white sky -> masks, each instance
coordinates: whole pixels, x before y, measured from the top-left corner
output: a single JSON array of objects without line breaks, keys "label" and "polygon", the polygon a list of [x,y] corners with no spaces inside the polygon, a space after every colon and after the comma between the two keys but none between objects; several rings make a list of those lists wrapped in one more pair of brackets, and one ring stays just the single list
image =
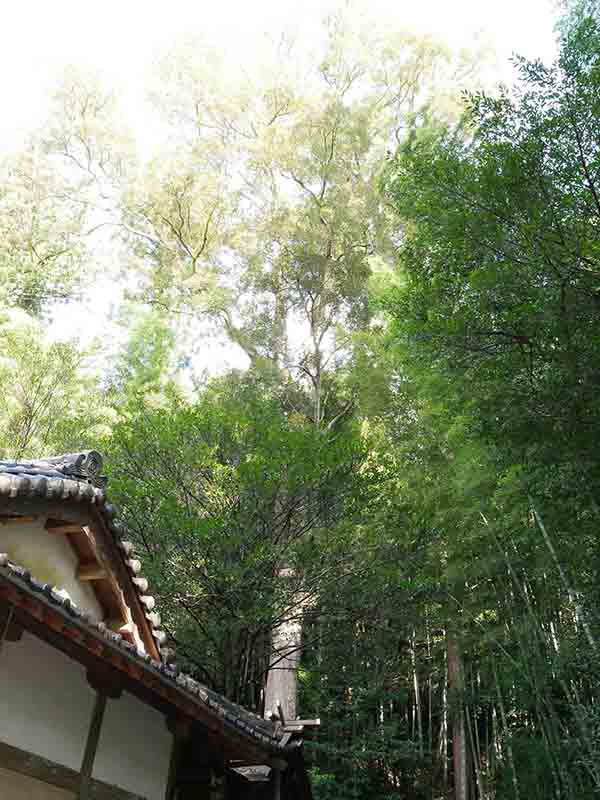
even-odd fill
[{"label": "white sky", "polygon": [[[9,0],[2,0],[2,29],[0,35],[0,147],[17,147],[27,130],[42,118],[48,89],[65,66],[71,64],[99,69],[111,84],[121,85],[133,97],[143,94],[145,80],[156,57],[177,39],[190,34],[202,33],[236,59],[248,53],[266,33],[276,33],[288,24],[303,30],[307,37],[327,10],[339,4],[328,0],[163,0]],[[507,59],[514,50],[531,57],[551,58],[554,50],[553,23],[553,0],[383,0],[359,0],[356,5],[366,8],[377,18],[392,26],[416,27],[439,35],[457,46],[468,46],[474,34],[480,32],[487,34],[496,46],[501,59]],[[139,117],[135,120],[142,131],[145,122]]]},{"label": "white sky", "polygon": [[[341,5],[343,0],[169,0],[0,0],[2,23],[0,38],[0,151],[18,149],[31,128],[38,126],[44,117],[49,90],[68,64],[94,69],[126,99],[127,120],[142,144],[153,136],[144,104],[144,94],[155,60],[179,39],[200,33],[233,60],[251,59],[265,34],[276,34],[284,28],[297,29],[309,41],[325,12]],[[513,52],[550,61],[555,53],[555,0],[357,0],[352,4],[364,9],[391,28],[407,27],[437,35],[456,47],[469,47],[475,35],[483,35],[495,46],[500,62],[506,64],[503,79],[510,80],[508,60]],[[113,294],[107,286],[97,289],[93,303],[69,306],[69,321],[55,327],[54,336],[83,329],[90,335],[105,325]],[[206,365],[212,369],[218,363],[222,368],[240,363],[229,347],[219,349],[213,341]]]}]

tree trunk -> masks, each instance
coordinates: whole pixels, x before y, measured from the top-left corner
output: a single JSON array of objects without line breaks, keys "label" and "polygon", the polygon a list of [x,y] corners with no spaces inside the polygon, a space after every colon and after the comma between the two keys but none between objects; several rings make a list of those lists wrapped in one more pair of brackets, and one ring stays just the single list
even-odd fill
[{"label": "tree trunk", "polygon": [[283,714],[284,720],[292,720],[297,718],[297,673],[300,656],[301,638],[302,629],[299,621],[294,620],[282,624],[273,630],[271,641],[271,657],[265,692],[265,717],[280,716],[280,707]]},{"label": "tree trunk", "polygon": [[[285,721],[297,719],[297,674],[300,658],[302,638],[302,623],[301,619],[302,607],[302,601],[295,602],[293,597],[288,613],[293,618],[285,620],[273,629],[271,635],[271,650],[265,692],[264,717],[280,717],[280,708]],[[287,580],[290,576],[290,569],[284,568],[279,571],[279,580]]]},{"label": "tree trunk", "polygon": [[422,758],[424,754],[423,727],[422,724],[422,713],[421,696],[416,657],[416,632],[413,628],[411,646],[411,657],[413,677],[413,683],[415,707],[416,725],[418,735],[419,749],[419,754]]},{"label": "tree trunk", "polygon": [[512,747],[511,732],[508,726],[507,718],[502,694],[495,665],[493,662],[493,672],[498,701],[498,705],[500,713],[503,732],[503,737],[507,753],[512,779],[515,800],[520,800],[520,795],[517,774],[514,760]]},{"label": "tree trunk", "polygon": [[288,364],[287,330],[286,329],[288,311],[287,304],[287,297],[282,285],[281,277],[280,275],[274,288],[275,298],[273,325],[272,352],[275,364],[280,368],[285,370]]},{"label": "tree trunk", "polygon": [[439,747],[439,753],[442,766],[442,777],[444,789],[446,789],[448,784],[448,715],[447,678],[447,652],[444,674],[444,678],[442,686],[442,716],[440,728]]},{"label": "tree trunk", "polygon": [[467,761],[467,749],[464,707],[464,673],[459,643],[450,629],[447,634],[448,670],[448,680],[451,697],[452,717],[452,739],[454,782],[454,794],[455,800],[468,800],[469,792]]}]

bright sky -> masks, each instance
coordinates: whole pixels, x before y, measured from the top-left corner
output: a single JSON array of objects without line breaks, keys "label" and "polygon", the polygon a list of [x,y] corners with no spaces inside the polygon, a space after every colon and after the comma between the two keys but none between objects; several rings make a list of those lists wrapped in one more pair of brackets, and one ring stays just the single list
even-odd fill
[{"label": "bright sky", "polygon": [[[127,120],[142,145],[153,138],[143,98],[150,74],[157,58],[182,37],[200,34],[234,60],[251,61],[265,35],[292,28],[310,41],[327,10],[343,5],[343,0],[165,0],[101,0],[3,0],[0,51],[0,151],[20,148],[28,131],[42,121],[50,89],[68,64],[95,69],[126,99]],[[508,60],[513,52],[550,61],[555,53],[555,0],[392,0],[357,0],[352,4],[364,9],[388,27],[407,27],[437,35],[455,47],[469,47],[475,35],[482,35],[495,46],[500,62],[506,64],[504,79],[510,80]],[[80,330],[95,334],[105,325],[114,292],[106,286],[97,288],[93,301],[69,306],[69,320],[56,325],[52,334],[60,336]],[[235,366],[239,360],[228,347],[218,349],[213,341],[210,358],[203,360],[211,370],[217,362],[223,367]]]},{"label": "bright sky", "polygon": [[[0,121],[0,147],[17,147],[27,129],[42,118],[48,89],[57,75],[68,64],[96,68],[113,84],[122,86],[132,98],[133,116],[140,111],[142,105],[134,101],[143,93],[146,78],[156,57],[178,39],[189,34],[202,33],[236,59],[248,54],[266,33],[276,33],[287,25],[299,28],[308,38],[323,14],[341,3],[334,0],[207,0],[115,0],[5,0],[2,9],[2,33],[0,44],[0,105],[3,111]],[[437,34],[458,46],[469,45],[474,34],[482,31],[493,41],[502,59],[507,59],[514,50],[531,57],[551,58],[554,51],[554,0],[371,0],[359,1],[354,5],[367,8],[374,17],[390,25],[414,27]],[[133,122],[143,131],[144,123],[141,113]]]}]

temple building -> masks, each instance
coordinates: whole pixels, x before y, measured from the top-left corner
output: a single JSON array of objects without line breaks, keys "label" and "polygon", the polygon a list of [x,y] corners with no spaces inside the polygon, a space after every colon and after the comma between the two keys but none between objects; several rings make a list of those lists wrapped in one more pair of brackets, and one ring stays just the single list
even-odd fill
[{"label": "temple building", "polygon": [[95,451],[26,462],[0,461],[0,787],[0,800],[226,800],[310,800],[311,792],[302,752],[303,724],[266,720],[226,700],[176,668],[175,656],[125,528],[106,495],[101,458]]}]

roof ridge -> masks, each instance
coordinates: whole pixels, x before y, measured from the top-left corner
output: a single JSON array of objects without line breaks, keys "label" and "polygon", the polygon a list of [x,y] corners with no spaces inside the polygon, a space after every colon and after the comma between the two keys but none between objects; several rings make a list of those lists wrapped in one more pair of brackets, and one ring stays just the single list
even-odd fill
[{"label": "roof ridge", "polygon": [[94,450],[87,450],[77,453],[72,453],[55,456],[48,456],[40,459],[22,460],[10,460],[0,459],[0,469],[7,472],[29,470],[34,473],[43,474],[50,472],[87,481],[96,486],[105,487],[107,483],[107,478],[101,474],[103,466],[103,458],[99,452]]}]

